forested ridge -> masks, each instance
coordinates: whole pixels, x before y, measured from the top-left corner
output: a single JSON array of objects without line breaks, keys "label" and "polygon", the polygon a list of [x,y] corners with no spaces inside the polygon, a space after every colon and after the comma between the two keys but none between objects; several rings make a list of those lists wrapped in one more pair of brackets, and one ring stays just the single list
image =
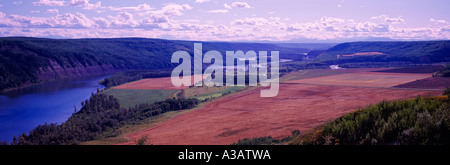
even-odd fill
[{"label": "forested ridge", "polygon": [[[421,63],[450,62],[450,41],[413,41],[409,42],[403,41],[393,41],[391,42],[352,42],[339,44],[329,49],[317,56],[317,61],[325,61],[329,63],[339,64],[346,63],[371,62],[409,62],[414,64]],[[385,54],[383,55],[360,56],[344,57],[341,55],[350,55],[356,53],[360,53],[363,52],[377,52]],[[341,54],[340,58],[337,57]]]}]

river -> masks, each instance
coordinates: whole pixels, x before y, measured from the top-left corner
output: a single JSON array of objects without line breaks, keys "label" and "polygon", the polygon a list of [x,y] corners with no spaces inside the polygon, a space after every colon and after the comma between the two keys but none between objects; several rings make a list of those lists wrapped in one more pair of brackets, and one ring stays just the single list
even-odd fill
[{"label": "river", "polygon": [[81,108],[81,102],[89,98],[92,92],[96,94],[97,88],[104,89],[103,85],[98,84],[99,79],[100,80],[110,75],[105,75],[101,76],[87,77],[72,79],[67,79],[56,81],[19,89],[0,94],[0,141],[4,141],[11,142],[14,135],[20,135],[23,133],[27,133],[38,125],[46,123],[55,123],[60,124],[67,120],[74,112],[74,105],[79,111]]}]

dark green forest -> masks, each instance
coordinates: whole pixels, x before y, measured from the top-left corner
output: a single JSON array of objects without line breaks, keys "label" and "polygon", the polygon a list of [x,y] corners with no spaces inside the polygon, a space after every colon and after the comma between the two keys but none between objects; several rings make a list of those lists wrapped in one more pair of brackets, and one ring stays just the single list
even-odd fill
[{"label": "dark green forest", "polygon": [[116,136],[120,133],[117,129],[127,124],[137,124],[154,116],[170,111],[174,111],[193,108],[200,102],[196,99],[170,99],[152,104],[143,104],[127,109],[121,108],[118,100],[112,96],[108,96],[103,94],[93,94],[90,99],[82,102],[82,109],[75,113],[65,122],[59,125],[54,123],[41,125],[38,126],[27,134],[23,133],[22,135],[13,138],[11,145],[75,145],[86,141]]}]

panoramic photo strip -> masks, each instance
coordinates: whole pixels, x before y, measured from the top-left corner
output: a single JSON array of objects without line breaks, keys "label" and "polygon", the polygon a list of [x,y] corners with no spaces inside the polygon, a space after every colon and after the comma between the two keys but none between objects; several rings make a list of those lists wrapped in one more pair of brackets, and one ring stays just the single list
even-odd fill
[{"label": "panoramic photo strip", "polygon": [[450,136],[450,0],[216,0],[0,0],[0,152],[16,155],[19,150],[31,153],[102,152],[143,154],[156,160],[177,161],[184,163],[208,163],[248,161],[252,163],[267,161],[274,162],[295,158],[299,155],[353,151],[353,153],[388,152],[397,154],[427,152],[444,154],[449,152]]}]

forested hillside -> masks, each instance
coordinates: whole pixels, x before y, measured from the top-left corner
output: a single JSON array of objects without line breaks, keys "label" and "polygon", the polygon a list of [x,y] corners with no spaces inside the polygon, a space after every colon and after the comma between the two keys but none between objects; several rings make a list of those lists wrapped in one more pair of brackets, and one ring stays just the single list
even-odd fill
[{"label": "forested hillside", "polygon": [[[130,38],[110,39],[58,39],[24,38],[14,37],[12,38],[0,38],[0,90],[22,86],[27,84],[68,77],[74,77],[99,74],[112,73],[120,70],[137,69],[167,69],[176,66],[170,62],[172,54],[179,50],[188,51],[193,57],[194,41],[179,41],[156,39]],[[280,58],[289,57],[294,57],[303,52],[307,52],[308,49],[288,47],[282,47],[278,45],[265,43],[236,43],[214,42],[203,42],[203,52],[211,50],[216,50],[225,54],[225,51],[235,51],[240,50],[247,51],[251,50],[260,51],[280,51]]]},{"label": "forested hillside", "polygon": [[[9,38],[0,38],[0,91],[31,84],[69,77],[74,77],[112,73],[123,70],[150,70],[171,69],[177,65],[170,62],[171,57],[174,52],[181,50],[189,52],[193,57],[194,41],[183,41],[156,39],[132,38],[102,39],[54,39],[11,37]],[[450,41],[425,41],[421,42],[358,42],[339,44],[325,51],[314,51],[309,60],[314,60],[313,64],[318,62],[324,65],[335,64],[345,64],[349,66],[362,67],[364,62],[381,62],[376,67],[382,67],[394,62],[418,64],[450,61]],[[250,50],[259,51],[280,51],[280,59],[291,59],[297,61],[301,61],[309,51],[320,48],[326,49],[334,44],[255,43],[203,42],[203,53],[212,50],[217,50],[224,55],[226,51],[234,51],[241,50],[245,52]],[[348,55],[362,52],[379,52],[385,55],[343,57],[339,59],[337,55]]]},{"label": "forested hillside", "polygon": [[[416,42],[355,42],[339,44],[319,55],[316,60],[321,61],[327,61],[331,63],[367,62],[399,62],[422,63],[450,62],[450,41],[418,41]],[[351,55],[357,53],[361,53],[363,52],[376,52],[384,54],[382,55],[369,55],[347,56],[344,55]]]}]

